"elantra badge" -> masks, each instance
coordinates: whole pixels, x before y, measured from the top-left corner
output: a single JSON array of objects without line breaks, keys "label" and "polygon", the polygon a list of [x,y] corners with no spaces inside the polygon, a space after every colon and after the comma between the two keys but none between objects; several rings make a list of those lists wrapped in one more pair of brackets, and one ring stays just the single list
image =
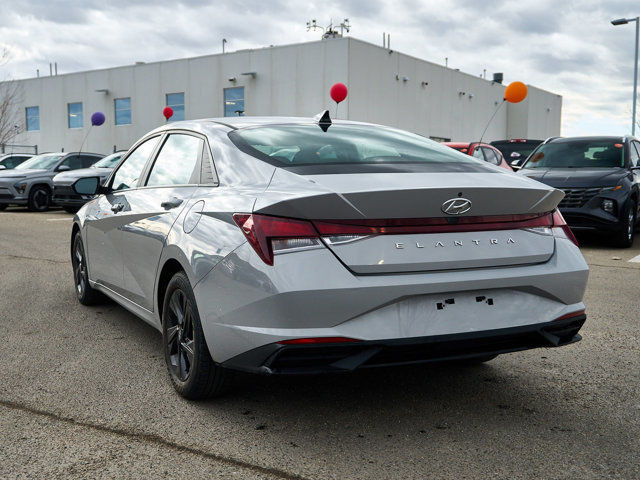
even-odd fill
[{"label": "elantra badge", "polygon": [[470,211],[473,203],[469,200],[464,198],[454,198],[448,200],[443,203],[441,209],[443,213],[451,215],[460,215],[466,213]]}]

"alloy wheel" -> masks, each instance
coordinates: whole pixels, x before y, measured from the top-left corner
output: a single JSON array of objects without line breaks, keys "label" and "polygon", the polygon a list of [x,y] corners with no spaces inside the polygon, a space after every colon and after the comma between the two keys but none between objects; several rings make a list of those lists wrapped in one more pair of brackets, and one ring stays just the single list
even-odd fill
[{"label": "alloy wheel", "polygon": [[166,333],[166,344],[171,372],[179,381],[184,382],[188,379],[192,369],[194,357],[193,322],[193,311],[191,303],[187,296],[182,290],[178,288],[172,292],[168,306]]},{"label": "alloy wheel", "polygon": [[39,210],[46,209],[49,203],[48,198],[48,193],[43,189],[39,189],[34,192],[33,199],[33,203],[36,209]]},{"label": "alloy wheel", "polygon": [[83,246],[81,241],[79,239],[75,241],[73,261],[74,277],[78,296],[82,296],[86,288],[87,280],[87,272],[85,259]]}]

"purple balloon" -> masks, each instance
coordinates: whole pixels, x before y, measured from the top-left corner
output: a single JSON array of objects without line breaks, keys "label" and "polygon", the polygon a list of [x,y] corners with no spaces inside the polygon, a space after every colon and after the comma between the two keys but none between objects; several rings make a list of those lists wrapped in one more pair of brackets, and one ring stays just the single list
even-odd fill
[{"label": "purple balloon", "polygon": [[91,117],[91,122],[93,126],[98,126],[102,125],[105,121],[105,116],[102,112],[96,111],[98,112],[93,113]]}]

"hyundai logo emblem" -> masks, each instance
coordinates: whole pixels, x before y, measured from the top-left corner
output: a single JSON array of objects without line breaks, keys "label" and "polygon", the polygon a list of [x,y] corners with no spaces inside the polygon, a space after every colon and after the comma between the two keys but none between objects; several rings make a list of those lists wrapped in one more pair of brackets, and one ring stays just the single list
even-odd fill
[{"label": "hyundai logo emblem", "polygon": [[454,198],[448,200],[443,203],[441,209],[443,213],[450,215],[460,215],[466,213],[470,211],[473,203],[469,200],[464,198]]}]

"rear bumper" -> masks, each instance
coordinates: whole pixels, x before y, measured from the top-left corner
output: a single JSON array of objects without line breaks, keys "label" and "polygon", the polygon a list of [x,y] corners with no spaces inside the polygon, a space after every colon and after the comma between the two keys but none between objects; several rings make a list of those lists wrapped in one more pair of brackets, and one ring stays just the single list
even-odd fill
[{"label": "rear bumper", "polygon": [[610,231],[615,232],[620,231],[623,227],[620,221],[615,217],[599,209],[560,209],[561,213],[572,230],[593,230]]},{"label": "rear bumper", "polygon": [[558,238],[553,256],[547,262],[529,265],[384,275],[355,275],[345,268],[327,248],[279,255],[272,267],[262,262],[248,244],[244,244],[224,259],[195,285],[194,290],[207,344],[214,362],[223,363],[247,352],[288,339],[318,337],[344,337],[375,342],[483,332],[508,328],[538,325],[584,309],[582,300],[588,277],[588,268],[578,248],[568,240]]},{"label": "rear bumper", "polygon": [[352,371],[356,369],[417,364],[441,361],[463,360],[536,348],[564,346],[579,341],[581,337],[578,332],[586,320],[586,315],[582,314],[571,318],[538,324],[477,332],[399,339],[368,341],[350,343],[317,345],[284,345],[276,343],[268,344],[232,358],[222,364],[228,368],[256,373],[271,374],[313,374]]}]

